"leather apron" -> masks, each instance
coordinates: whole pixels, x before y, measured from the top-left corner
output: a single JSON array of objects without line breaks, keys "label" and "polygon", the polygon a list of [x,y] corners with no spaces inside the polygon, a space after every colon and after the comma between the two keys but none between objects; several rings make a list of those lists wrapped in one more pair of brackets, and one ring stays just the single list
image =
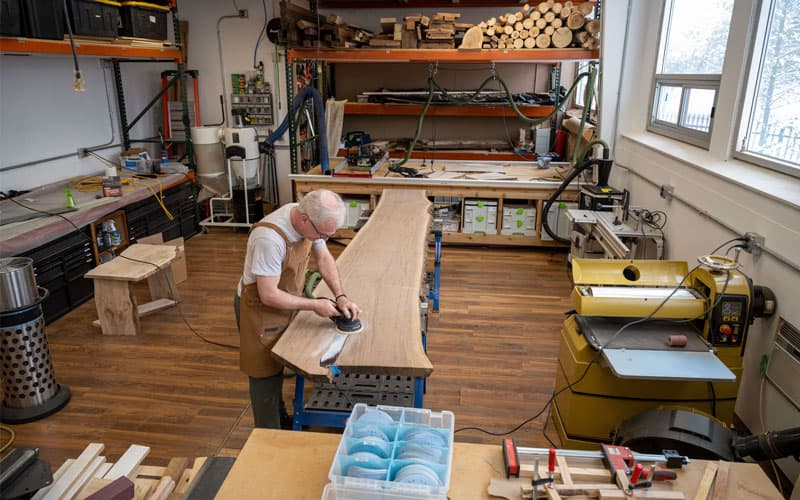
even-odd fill
[{"label": "leather apron", "polygon": [[[293,318],[297,311],[273,308],[262,303],[257,288],[257,282],[243,287],[243,291],[240,300],[240,369],[248,376],[258,378],[274,376],[282,372],[283,365],[271,356],[271,350]],[[252,226],[251,231],[258,227],[265,227],[278,233],[285,241],[287,248],[278,285],[280,290],[293,295],[301,296],[305,280],[305,273],[309,258],[312,242],[305,239],[294,243],[290,242],[283,231],[275,225],[270,223],[260,222]]]}]

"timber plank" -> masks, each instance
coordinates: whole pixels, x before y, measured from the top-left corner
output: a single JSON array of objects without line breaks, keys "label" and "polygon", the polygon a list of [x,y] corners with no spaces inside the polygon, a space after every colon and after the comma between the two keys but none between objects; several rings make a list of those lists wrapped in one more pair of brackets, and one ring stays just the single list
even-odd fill
[{"label": "timber plank", "polygon": [[[366,328],[360,334],[350,336],[336,362],[341,371],[416,376],[428,376],[432,371],[432,365],[422,348],[419,309],[419,299],[425,267],[426,243],[431,221],[430,204],[423,190],[400,190],[386,189],[383,193],[374,213],[336,261],[344,290],[362,309],[361,319]],[[328,369],[319,367],[321,357],[335,337],[335,329],[330,320],[316,316],[313,312],[301,311],[272,350],[273,355],[302,375],[317,380],[327,379]],[[315,292],[318,297],[334,297],[328,287],[322,282]]]}]

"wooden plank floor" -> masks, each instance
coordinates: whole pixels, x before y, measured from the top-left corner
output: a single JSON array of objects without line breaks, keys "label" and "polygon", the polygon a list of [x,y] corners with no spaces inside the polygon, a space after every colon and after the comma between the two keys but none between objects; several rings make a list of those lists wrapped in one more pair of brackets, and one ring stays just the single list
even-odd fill
[{"label": "wooden plank floor", "polygon": [[[204,343],[184,325],[179,309],[172,308],[142,319],[139,337],[104,336],[90,324],[96,317],[93,299],[46,327],[58,383],[69,385],[73,398],[63,411],[37,422],[14,426],[17,445],[40,446],[42,457],[55,465],[78,455],[89,442],[105,442],[108,460],[116,460],[132,442],[152,447],[147,463],[164,465],[174,456],[237,455],[252,428],[246,379],[238,369],[238,351]],[[426,408],[454,410],[457,427],[478,426],[495,431],[509,430],[541,408],[553,389],[560,324],[568,307],[570,286],[563,252],[548,250],[500,249],[444,247],[440,313],[430,315],[428,350],[435,371],[427,383]],[[199,333],[216,342],[239,344],[231,302],[244,257],[246,234],[220,230],[193,238],[186,243],[189,279],[178,286],[183,314]],[[541,430],[544,416],[514,434],[521,446],[546,446]],[[472,431],[456,434],[459,441],[499,443],[499,438]],[[293,379],[286,379],[284,394],[289,405],[293,391]],[[146,285],[136,291],[141,301],[146,300]],[[344,248],[331,242],[334,255]]]}]

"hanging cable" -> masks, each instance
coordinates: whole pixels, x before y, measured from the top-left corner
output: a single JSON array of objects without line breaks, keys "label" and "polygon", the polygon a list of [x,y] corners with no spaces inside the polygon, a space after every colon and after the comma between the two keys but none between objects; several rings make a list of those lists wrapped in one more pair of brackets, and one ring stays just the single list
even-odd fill
[{"label": "hanging cable", "polygon": [[[267,9],[266,4],[266,0],[262,0],[262,4],[264,15],[264,23],[259,35],[253,51],[253,68],[258,70],[260,65],[256,63],[257,51],[262,40],[265,37],[267,28],[268,20]],[[262,70],[263,72],[263,65]]]},{"label": "hanging cable", "polygon": [[65,23],[68,33],[74,65],[73,84],[73,90],[77,92],[81,92],[86,90],[85,81],[80,70],[78,62],[76,50],[69,14],[68,4],[67,0],[63,0],[64,16]]}]

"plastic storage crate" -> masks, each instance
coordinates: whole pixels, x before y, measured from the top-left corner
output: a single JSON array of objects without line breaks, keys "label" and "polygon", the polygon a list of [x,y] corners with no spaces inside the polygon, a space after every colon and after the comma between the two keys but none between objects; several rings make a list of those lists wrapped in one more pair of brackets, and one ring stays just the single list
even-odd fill
[{"label": "plastic storage crate", "polygon": [[22,35],[22,10],[20,0],[0,0],[0,35],[9,36],[18,36]]},{"label": "plastic storage crate", "polygon": [[72,25],[72,30],[75,35],[80,35],[106,37],[117,37],[120,20],[119,8],[121,4],[110,0],[71,0],[68,4],[69,10],[69,14]]},{"label": "plastic storage crate", "polygon": [[22,0],[24,21],[23,35],[33,38],[63,40],[65,31],[63,1],[61,0]]},{"label": "plastic storage crate", "polygon": [[[579,204],[572,202],[564,202],[558,201],[553,203],[547,215],[550,228],[559,236],[568,240],[571,235],[572,224],[567,215],[568,209],[577,209]],[[541,239],[547,241],[552,241],[552,237],[547,233],[542,225],[541,234]]]},{"label": "plastic storage crate", "polygon": [[495,200],[487,200],[472,199],[464,201],[464,215],[463,220],[462,233],[468,233],[487,234],[494,235],[497,231],[497,216],[498,202]]},{"label": "plastic storage crate", "polygon": [[369,199],[347,198],[343,199],[346,209],[346,214],[344,227],[349,228],[355,227],[361,217],[361,214],[366,210],[370,210],[370,203]]},{"label": "plastic storage crate", "polygon": [[536,236],[536,208],[523,205],[505,204],[503,210],[501,235],[513,235]]},{"label": "plastic storage crate", "polygon": [[389,406],[370,406],[360,403],[355,405],[348,421],[329,473],[330,483],[323,493],[323,498],[340,500],[426,498],[445,499],[449,488],[452,465],[454,420],[454,413],[447,411],[435,412],[430,410]]},{"label": "plastic storage crate", "polygon": [[162,41],[167,39],[167,14],[170,8],[155,3],[132,1],[134,2],[123,2],[120,10],[121,18],[121,25],[118,33],[123,36],[157,40]]}]

